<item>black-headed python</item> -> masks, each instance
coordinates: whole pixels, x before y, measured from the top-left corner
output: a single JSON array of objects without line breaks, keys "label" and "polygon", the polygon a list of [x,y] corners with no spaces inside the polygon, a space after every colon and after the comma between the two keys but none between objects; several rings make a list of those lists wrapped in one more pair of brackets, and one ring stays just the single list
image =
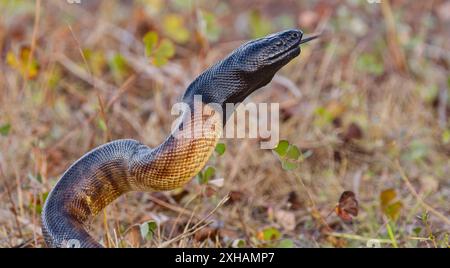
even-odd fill
[{"label": "black-headed python", "polygon": [[[277,71],[300,54],[300,44],[316,38],[312,37],[302,40],[303,34],[301,30],[288,30],[245,43],[225,58],[204,72],[190,84],[181,101],[192,108],[195,104],[194,95],[202,95],[203,113],[185,113],[179,125],[162,144],[153,149],[137,141],[129,139],[116,140],[93,149],[69,167],[49,194],[44,207],[42,217],[42,229],[46,244],[50,247],[67,247],[67,241],[77,241],[79,247],[103,247],[85,229],[86,222],[119,196],[130,191],[163,191],[175,189],[184,185],[203,168],[212,153],[221,134],[222,127],[230,115],[229,110],[224,116],[212,103],[218,104],[223,109],[227,103],[236,104],[242,102],[251,93],[269,83]],[[200,127],[192,127],[200,122]]]}]

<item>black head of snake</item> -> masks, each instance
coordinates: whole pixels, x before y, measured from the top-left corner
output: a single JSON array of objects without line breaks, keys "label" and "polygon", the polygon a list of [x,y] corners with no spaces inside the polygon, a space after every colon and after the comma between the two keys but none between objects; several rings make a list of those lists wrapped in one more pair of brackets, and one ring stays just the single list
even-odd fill
[{"label": "black head of snake", "polygon": [[79,159],[65,172],[50,193],[44,206],[42,217],[42,230],[47,245],[51,247],[77,246],[82,247],[102,247],[85,229],[86,222],[119,196],[130,191],[155,191],[170,190],[182,186],[200,171],[208,160],[221,134],[218,126],[224,124],[223,116],[208,104],[213,103],[223,106],[227,103],[239,103],[254,91],[270,82],[277,71],[300,53],[303,33],[298,30],[288,30],[248,42],[235,50],[227,57],[202,73],[188,88],[183,97],[183,102],[190,106],[196,105],[194,95],[201,95],[203,108],[212,124],[207,124],[199,130],[201,135],[190,136],[185,134],[192,134],[192,127],[196,122],[205,120],[205,116],[186,115],[179,127],[179,131],[172,132],[161,145],[152,149],[135,140],[116,140],[96,148]]}]

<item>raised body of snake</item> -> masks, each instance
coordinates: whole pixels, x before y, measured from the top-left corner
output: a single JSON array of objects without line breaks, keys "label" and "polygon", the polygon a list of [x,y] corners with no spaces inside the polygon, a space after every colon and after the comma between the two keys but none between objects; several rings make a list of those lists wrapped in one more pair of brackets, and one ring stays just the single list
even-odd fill
[{"label": "raised body of snake", "polygon": [[[181,187],[200,171],[208,160],[221,134],[221,128],[229,115],[216,112],[217,106],[209,104],[214,103],[224,107],[226,103],[240,103],[251,93],[269,83],[277,71],[300,53],[300,44],[312,39],[302,40],[303,33],[299,30],[288,30],[251,41],[239,47],[224,59],[202,73],[187,89],[182,99],[190,108],[197,104],[194,99],[195,95],[202,95],[203,115],[191,114],[184,115],[177,130],[171,133],[161,145],[152,149],[137,141],[129,139],[116,140],[96,148],[75,162],[63,175],[49,194],[44,207],[42,217],[42,228],[45,241],[49,247],[65,247],[68,241],[76,241],[80,247],[103,247],[89,235],[84,226],[88,219],[99,213],[104,207],[123,194],[130,191],[163,191]],[[198,128],[191,128],[199,122],[206,123]]]}]

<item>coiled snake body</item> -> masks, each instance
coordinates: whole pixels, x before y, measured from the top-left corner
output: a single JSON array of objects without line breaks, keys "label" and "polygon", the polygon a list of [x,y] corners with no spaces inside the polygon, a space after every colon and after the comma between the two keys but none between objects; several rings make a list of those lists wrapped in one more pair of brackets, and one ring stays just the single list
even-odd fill
[{"label": "coiled snake body", "polygon": [[[221,128],[230,114],[221,115],[212,103],[225,107],[226,103],[239,103],[255,90],[269,83],[277,71],[300,53],[303,33],[299,30],[288,30],[248,42],[235,50],[227,57],[202,73],[187,89],[182,100],[190,107],[196,105],[194,95],[202,95],[203,115],[185,113],[177,131],[172,132],[162,144],[152,149],[137,141],[128,139],[113,141],[94,149],[75,162],[62,176],[50,193],[44,206],[42,217],[42,228],[45,241],[49,247],[61,247],[66,246],[67,241],[78,241],[80,247],[103,247],[89,235],[84,226],[86,222],[119,196],[130,191],[163,191],[181,187],[201,170],[213,151],[221,133]],[[201,128],[191,128],[198,122],[204,123]]]}]

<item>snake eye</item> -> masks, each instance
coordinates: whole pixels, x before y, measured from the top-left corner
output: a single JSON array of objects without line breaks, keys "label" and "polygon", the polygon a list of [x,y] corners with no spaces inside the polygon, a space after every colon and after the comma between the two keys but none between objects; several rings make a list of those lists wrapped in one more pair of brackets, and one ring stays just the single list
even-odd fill
[{"label": "snake eye", "polygon": [[299,34],[296,32],[294,32],[290,35],[295,38],[299,37]]}]

